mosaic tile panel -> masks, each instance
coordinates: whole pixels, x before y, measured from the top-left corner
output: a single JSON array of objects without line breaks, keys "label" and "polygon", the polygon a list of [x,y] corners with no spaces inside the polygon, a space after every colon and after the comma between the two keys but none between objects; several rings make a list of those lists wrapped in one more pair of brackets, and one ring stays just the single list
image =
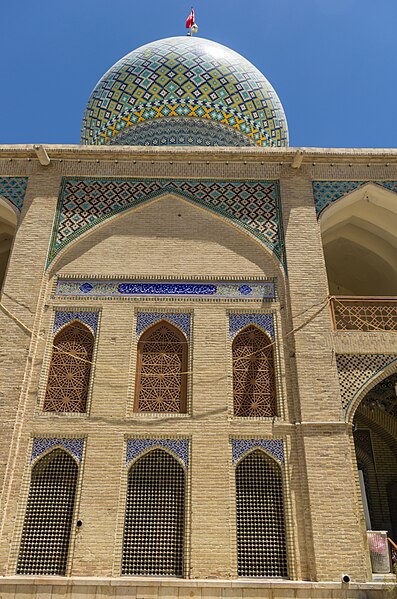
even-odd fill
[{"label": "mosaic tile panel", "polygon": [[263,448],[279,461],[280,463],[284,464],[284,444],[282,440],[244,439],[232,439],[231,443],[232,445],[232,461],[235,465],[243,455],[254,448]]},{"label": "mosaic tile panel", "polygon": [[84,116],[81,137],[82,144],[106,144],[129,128],[146,121],[164,118],[197,118],[222,123],[244,134],[261,146],[288,146],[288,131],[284,111],[274,89],[262,74],[244,58],[233,51],[214,42],[200,38],[182,36],[153,42],[135,50],[117,62],[99,81],[90,97]]},{"label": "mosaic tile panel", "polygon": [[77,320],[83,323],[89,327],[92,332],[96,335],[97,331],[99,316],[99,312],[87,312],[89,311],[74,312],[56,311],[54,324],[53,329],[53,333],[56,334],[59,329],[70,322]]},{"label": "mosaic tile panel", "polygon": [[277,181],[235,181],[142,179],[115,179],[63,178],[61,185],[57,209],[48,259],[48,265],[59,252],[73,240],[103,221],[125,210],[166,194],[173,194],[213,211],[226,218],[247,231],[266,245],[284,265],[285,263],[284,246],[279,186]]},{"label": "mosaic tile panel", "polygon": [[76,457],[79,462],[81,463],[84,445],[84,439],[66,438],[34,438],[30,462],[32,463],[34,460],[49,449],[55,447],[62,447],[68,450]]},{"label": "mosaic tile panel", "polygon": [[165,448],[169,450],[181,459],[184,463],[186,467],[188,467],[189,459],[189,440],[185,439],[148,439],[134,438],[127,441],[126,463],[127,465],[140,454],[150,448]]},{"label": "mosaic tile panel", "polygon": [[313,188],[314,200],[318,219],[323,210],[338,200],[358,189],[370,183],[378,185],[397,193],[397,181],[343,181],[312,181]]},{"label": "mosaic tile panel", "polygon": [[244,281],[188,281],[162,281],[79,279],[64,279],[60,278],[57,282],[55,295],[59,297],[88,298],[129,298],[134,299],[151,298],[174,299],[181,298],[206,300],[210,299],[217,300],[237,300],[241,301],[258,300],[263,301],[275,299],[275,283],[271,281],[250,282]]},{"label": "mosaic tile panel", "polygon": [[191,117],[187,123],[186,118],[174,117],[170,118],[165,117],[146,121],[125,129],[109,140],[109,145],[166,146],[200,146],[204,147],[225,146],[231,147],[256,146],[255,140],[235,129],[224,124],[209,120]]},{"label": "mosaic tile panel", "polygon": [[337,354],[336,359],[343,408],[347,411],[364,386],[372,379],[389,365],[397,361],[397,354]]},{"label": "mosaic tile panel", "polygon": [[165,320],[173,324],[183,331],[188,340],[190,338],[191,316],[190,314],[178,313],[167,313],[139,312],[137,316],[136,330],[137,336],[140,336],[147,328],[160,321]]},{"label": "mosaic tile panel", "polygon": [[28,179],[27,177],[0,177],[0,195],[7,200],[21,212],[26,192],[27,187]]},{"label": "mosaic tile panel", "polygon": [[252,324],[256,325],[268,333],[271,339],[275,340],[274,323],[274,319],[273,314],[229,314],[229,333],[231,341],[239,331],[249,325]]}]

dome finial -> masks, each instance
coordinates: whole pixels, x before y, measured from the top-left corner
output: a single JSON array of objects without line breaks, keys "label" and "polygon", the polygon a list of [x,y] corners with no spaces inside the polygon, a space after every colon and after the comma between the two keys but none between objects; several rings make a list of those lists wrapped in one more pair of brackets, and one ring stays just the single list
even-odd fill
[{"label": "dome finial", "polygon": [[192,7],[189,15],[186,21],[186,28],[189,29],[188,36],[192,36],[197,33],[198,33],[198,26],[195,21],[195,14],[194,7]]}]

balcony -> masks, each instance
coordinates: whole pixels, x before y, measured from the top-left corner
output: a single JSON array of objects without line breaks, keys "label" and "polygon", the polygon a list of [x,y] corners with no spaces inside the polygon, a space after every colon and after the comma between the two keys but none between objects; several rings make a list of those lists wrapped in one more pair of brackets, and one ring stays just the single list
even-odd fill
[{"label": "balcony", "polygon": [[397,297],[372,297],[332,296],[330,299],[330,305],[333,324],[334,329],[340,331],[397,331]]}]

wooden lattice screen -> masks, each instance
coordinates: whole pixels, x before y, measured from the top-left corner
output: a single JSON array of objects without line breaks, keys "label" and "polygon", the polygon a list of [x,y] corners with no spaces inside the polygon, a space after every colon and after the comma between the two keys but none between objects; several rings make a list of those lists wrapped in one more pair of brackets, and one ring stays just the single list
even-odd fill
[{"label": "wooden lattice screen", "polygon": [[155,449],[141,458],[131,467],[128,478],[128,482],[122,558],[122,574],[137,576],[151,575],[155,576],[183,576],[185,498],[185,474],[182,465],[172,456],[163,450]]},{"label": "wooden lattice screen", "polygon": [[274,357],[272,342],[268,336],[254,325],[250,325],[239,333],[234,339],[232,348],[233,358],[233,380],[234,416],[257,417],[272,417],[276,415],[276,395]]},{"label": "wooden lattice screen", "polygon": [[144,332],[138,342],[137,375],[136,380],[135,411],[146,412],[186,412],[187,380],[188,346],[185,336],[179,330],[168,322],[163,321],[154,325]]},{"label": "wooden lattice screen", "polygon": [[44,411],[53,412],[85,412],[87,401],[94,344],[94,337],[90,330],[82,323],[75,321],[63,328],[55,337],[47,386],[44,404]]},{"label": "wooden lattice screen", "polygon": [[17,565],[17,574],[26,575],[65,575],[69,548],[78,474],[78,466],[74,459],[66,452],[60,449],[55,449],[41,459],[33,468]]},{"label": "wooden lattice screen", "polygon": [[287,557],[285,535],[282,477],[279,465],[270,457],[260,450],[255,450],[242,460],[236,468],[236,496],[238,576],[267,577],[287,577]]}]

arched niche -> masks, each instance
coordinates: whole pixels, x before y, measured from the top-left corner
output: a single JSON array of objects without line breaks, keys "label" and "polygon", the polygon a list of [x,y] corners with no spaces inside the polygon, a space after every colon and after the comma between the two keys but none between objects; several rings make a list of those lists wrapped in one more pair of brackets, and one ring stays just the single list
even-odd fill
[{"label": "arched niche", "polygon": [[326,267],[328,276],[329,290],[332,295],[363,296],[397,296],[397,194],[370,182],[334,203],[321,214],[320,221]]},{"label": "arched niche", "polygon": [[0,288],[1,290],[6,273],[11,250],[17,226],[17,218],[16,213],[5,199],[0,196]]}]

